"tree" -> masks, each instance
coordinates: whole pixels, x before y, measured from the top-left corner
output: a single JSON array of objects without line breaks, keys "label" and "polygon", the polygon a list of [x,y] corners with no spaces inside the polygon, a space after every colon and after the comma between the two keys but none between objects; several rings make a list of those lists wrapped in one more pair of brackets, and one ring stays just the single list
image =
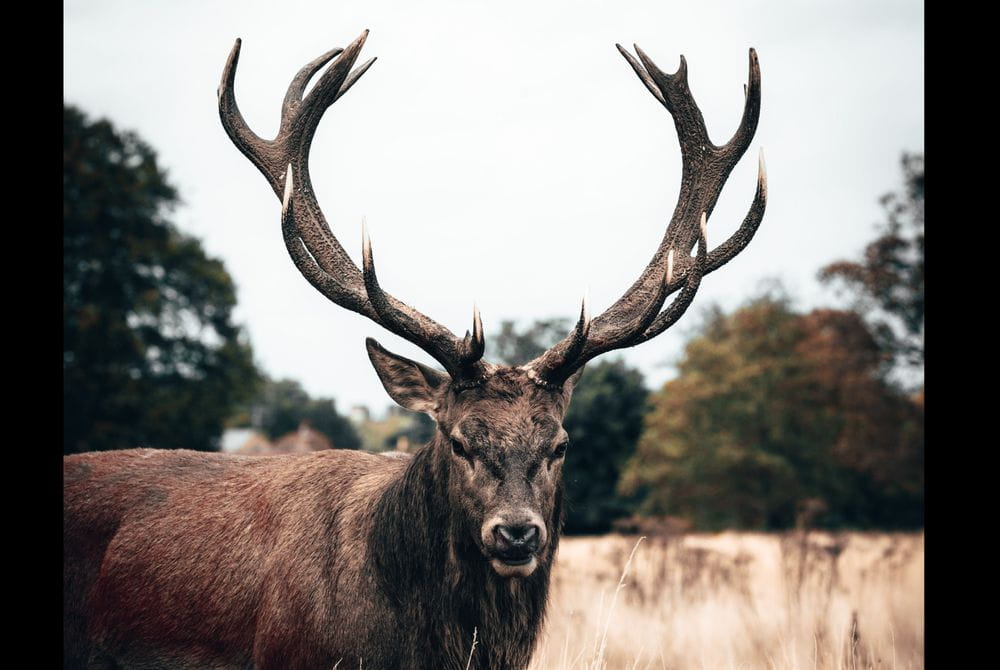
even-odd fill
[{"label": "tree", "polygon": [[251,426],[260,431],[273,440],[295,430],[304,422],[327,437],[336,449],[359,449],[362,442],[348,419],[337,412],[335,401],[330,398],[311,398],[298,382],[288,379],[278,381],[266,380],[255,398],[250,402],[249,411],[245,413]]},{"label": "tree", "polygon": [[253,392],[258,376],[248,341],[230,316],[237,300],[234,286],[221,261],[208,257],[197,240],[179,232],[167,218],[180,199],[156,161],[155,152],[135,134],[117,131],[107,120],[91,121],[77,108],[64,105],[64,355],[64,453],[144,446],[217,450],[225,419],[237,404]]},{"label": "tree", "polygon": [[643,496],[642,512],[685,516],[701,528],[781,529],[792,526],[804,506],[819,500],[827,511],[820,521],[829,526],[920,526],[923,519],[922,410],[878,375],[883,355],[876,339],[858,314],[835,310],[817,310],[803,316],[794,311],[785,295],[766,294],[752,300],[731,315],[711,308],[698,334],[688,344],[678,367],[679,375],[654,394],[637,452],[627,466],[620,485],[624,492]]},{"label": "tree", "polygon": [[817,309],[799,318],[803,330],[796,353],[807,361],[804,381],[815,392],[811,399],[836,414],[838,430],[826,456],[831,465],[826,473],[831,476],[824,496],[831,502],[827,524],[893,527],[917,527],[923,525],[924,453],[924,419],[922,402],[886,380],[880,371],[888,355],[876,334],[856,312],[827,309]]},{"label": "tree", "polygon": [[590,364],[574,391],[572,402],[563,423],[572,441],[564,466],[568,512],[565,527],[568,533],[603,533],[609,531],[614,520],[628,516],[635,510],[635,497],[621,494],[616,488],[622,471],[635,450],[641,435],[648,394],[642,375],[638,370],[627,366],[620,357]]},{"label": "tree", "polygon": [[499,333],[490,340],[494,359],[509,365],[519,365],[530,361],[539,356],[565,336],[569,328],[569,321],[564,318],[551,318],[553,319],[536,320],[522,331],[518,330],[516,322],[507,320],[501,322]]},{"label": "tree", "polygon": [[399,438],[405,438],[411,449],[427,443],[433,438],[436,427],[435,421],[427,414],[420,412],[415,413],[401,410],[409,415],[410,422],[402,428],[395,431],[385,438],[382,444],[382,450],[391,450],[396,449]]},{"label": "tree", "polygon": [[860,261],[838,261],[823,268],[818,275],[822,282],[835,284],[841,291],[853,294],[854,309],[865,316],[883,350],[892,354],[886,361],[906,378],[918,377],[920,381],[908,386],[921,387],[924,355],[924,155],[904,153],[901,160],[904,180],[903,192],[886,194],[879,199],[886,213],[886,222],[877,225],[878,237],[868,244]]},{"label": "tree", "polygon": [[[641,432],[648,394],[640,371],[626,366],[620,358],[589,364],[574,390],[572,402],[562,424],[572,439],[562,473],[566,488],[567,512],[565,529],[567,533],[601,533],[610,530],[612,520],[631,514],[634,506],[632,497],[623,495],[616,490],[620,472],[635,449]],[[513,321],[501,323],[500,333],[492,340],[491,346],[498,360],[509,365],[523,364],[539,355],[569,332],[570,323],[563,319],[538,320],[520,332]]]}]

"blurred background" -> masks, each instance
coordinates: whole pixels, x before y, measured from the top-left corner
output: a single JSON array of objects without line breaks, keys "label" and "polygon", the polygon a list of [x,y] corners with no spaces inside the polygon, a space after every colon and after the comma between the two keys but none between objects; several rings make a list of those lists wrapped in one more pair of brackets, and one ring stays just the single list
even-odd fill
[{"label": "blurred background", "polygon": [[371,70],[327,112],[312,147],[311,176],[328,221],[356,263],[360,258],[360,221],[366,217],[386,290],[459,333],[468,328],[474,301],[483,313],[489,361],[513,364],[527,361],[566,335],[585,291],[595,315],[617,300],[648,262],[672,213],[680,182],[680,152],[670,116],[648,93],[613,46],[637,44],[667,72],[687,59],[690,85],[714,143],[725,143],[740,121],[749,46],[760,54],[763,108],[753,146],[730,177],[708,226],[710,247],[737,229],[753,197],[759,148],[767,155],[769,198],[764,222],[744,253],[705,280],[685,318],[658,339],[588,364],[565,420],[573,444],[566,460],[567,534],[592,536],[563,544],[552,613],[537,667],[677,667],[731,664],[752,667],[860,667],[882,662],[922,668],[924,470],[923,281],[924,243],[923,4],[915,1],[630,3],[314,2],[68,1],[64,6],[64,453],[145,446],[269,454],[327,449],[414,450],[434,433],[433,421],[392,406],[364,354],[363,339],[372,335],[394,352],[429,363],[423,351],[324,299],[294,269],[280,236],[280,203],[253,166],[232,146],[218,119],[215,89],[235,37],[244,40],[235,90],[243,115],[259,136],[274,137],[287,83],[303,63],[372,29],[361,59],[379,56]]}]

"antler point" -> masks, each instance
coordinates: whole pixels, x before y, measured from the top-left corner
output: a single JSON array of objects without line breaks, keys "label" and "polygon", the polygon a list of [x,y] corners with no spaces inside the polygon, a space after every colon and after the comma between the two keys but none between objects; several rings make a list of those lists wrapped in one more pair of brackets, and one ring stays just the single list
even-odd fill
[{"label": "antler point", "polygon": [[282,201],[282,214],[284,215],[290,203],[291,197],[293,190],[293,169],[291,164],[289,164],[286,171],[284,190]]},{"label": "antler point", "polygon": [[367,227],[366,217],[362,216],[362,228],[363,260],[366,265],[370,265],[372,258],[372,252],[370,236]]},{"label": "antler point", "polygon": [[473,333],[477,340],[482,339],[483,331],[481,316],[478,306],[474,303],[473,316],[474,323],[473,324]]},{"label": "antler point", "polygon": [[759,151],[759,166],[758,183],[760,188],[762,188],[766,194],[767,182],[766,163],[762,146]]}]

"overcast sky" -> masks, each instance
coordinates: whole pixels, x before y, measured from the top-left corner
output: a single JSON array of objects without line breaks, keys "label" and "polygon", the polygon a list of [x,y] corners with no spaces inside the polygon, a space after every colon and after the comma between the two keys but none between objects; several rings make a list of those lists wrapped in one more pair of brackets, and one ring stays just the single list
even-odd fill
[{"label": "overcast sky", "polygon": [[258,361],[270,376],[297,378],[311,394],[334,397],[343,411],[358,402],[379,409],[390,403],[364,353],[364,337],[373,336],[393,351],[431,363],[419,349],[322,297],[295,270],[280,238],[280,205],[261,175],[231,144],[218,119],[216,88],[235,37],[244,39],[235,92],[248,123],[260,136],[273,137],[287,83],[302,65],[334,46],[345,46],[366,28],[372,30],[360,59],[379,57],[372,69],[326,113],[313,145],[310,175],[333,231],[356,260],[360,258],[360,218],[368,218],[382,287],[460,334],[470,327],[473,301],[481,308],[487,336],[504,320],[574,315],[588,286],[593,315],[612,304],[640,273],[661,238],[679,190],[680,154],[670,115],[646,90],[613,45],[637,43],[665,71],[674,72],[682,53],[688,61],[689,83],[717,145],[731,137],[742,112],[749,46],[758,49],[762,74],[762,113],[753,146],[733,172],[709,224],[709,244],[720,243],[739,225],[753,197],[758,149],[766,151],[769,193],[767,213],[754,241],[739,257],[704,281],[690,313],[673,329],[625,354],[655,388],[666,380],[699,312],[714,301],[732,309],[768,278],[780,277],[803,309],[831,303],[833,296],[815,280],[817,269],[831,261],[858,255],[882,217],[877,196],[900,187],[900,153],[924,151],[924,4],[919,0],[613,2],[550,0],[543,2],[199,1],[67,0],[64,4],[64,95],[66,102],[138,133],[152,145],[184,201],[174,221],[224,262],[238,285],[237,319],[247,327]]}]

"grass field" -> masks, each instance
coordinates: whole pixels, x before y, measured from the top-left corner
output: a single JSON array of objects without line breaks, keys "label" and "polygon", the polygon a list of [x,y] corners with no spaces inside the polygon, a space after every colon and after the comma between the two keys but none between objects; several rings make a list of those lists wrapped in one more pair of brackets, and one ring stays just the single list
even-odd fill
[{"label": "grass field", "polygon": [[838,533],[783,534],[725,533],[714,535],[692,534],[670,538],[644,538],[611,535],[598,538],[563,538],[556,561],[547,623],[530,670],[554,670],[731,668],[762,669],[855,668],[901,669],[924,668],[924,534]]}]

